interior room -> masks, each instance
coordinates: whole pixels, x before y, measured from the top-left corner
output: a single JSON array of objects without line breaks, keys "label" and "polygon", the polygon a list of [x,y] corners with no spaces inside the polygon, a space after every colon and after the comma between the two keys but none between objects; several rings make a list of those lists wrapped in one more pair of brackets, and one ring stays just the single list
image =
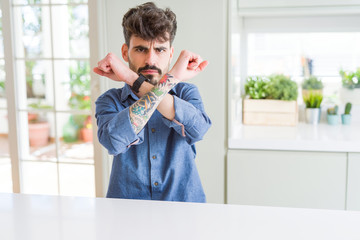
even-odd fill
[{"label": "interior room", "polygon": [[[207,203],[182,203],[178,200],[153,199],[154,201],[107,198],[115,156],[99,139],[96,100],[110,89],[125,89],[127,83],[101,76],[94,71],[110,53],[117,57],[127,66],[131,64],[124,56],[123,45],[126,41],[122,24],[124,15],[128,10],[146,2],[135,0],[2,0],[0,7],[0,232],[5,232],[5,239],[115,239],[114,233],[121,223],[126,239],[155,238],[196,239],[360,239],[360,231],[357,226],[360,221],[360,1],[356,0],[233,0],[195,1],[153,0],[160,9],[170,8],[176,15],[177,28],[174,40],[169,46],[175,50],[168,69],[172,69],[185,50],[195,53],[208,62],[206,68],[185,83],[197,86],[204,109],[211,122],[209,130],[193,145],[195,170],[198,174]],[[157,156],[148,156],[151,165]],[[155,231],[157,220],[163,227]],[[40,228],[41,224],[48,224],[47,231]]]}]

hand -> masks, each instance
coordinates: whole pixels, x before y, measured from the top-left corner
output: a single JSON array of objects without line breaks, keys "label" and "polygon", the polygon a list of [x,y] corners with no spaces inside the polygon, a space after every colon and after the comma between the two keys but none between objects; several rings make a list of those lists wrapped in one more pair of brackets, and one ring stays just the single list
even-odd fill
[{"label": "hand", "polygon": [[192,78],[198,74],[199,72],[203,71],[208,64],[208,61],[202,61],[202,58],[198,55],[194,53],[190,52],[186,50],[183,50],[180,54],[180,55],[172,69],[169,72],[169,74],[173,75],[175,79],[177,79],[181,81],[184,81]]},{"label": "hand", "polygon": [[93,69],[94,72],[99,75],[104,76],[113,80],[118,81],[129,83],[138,78],[138,75],[122,62],[115,54],[111,53],[109,53],[105,58],[98,62],[98,66]]}]

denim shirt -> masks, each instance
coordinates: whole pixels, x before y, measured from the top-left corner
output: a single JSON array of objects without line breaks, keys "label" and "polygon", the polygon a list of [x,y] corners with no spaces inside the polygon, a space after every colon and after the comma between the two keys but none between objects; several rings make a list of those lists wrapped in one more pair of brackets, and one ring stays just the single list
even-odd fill
[{"label": "denim shirt", "polygon": [[156,110],[140,133],[136,134],[131,125],[129,114],[129,108],[138,98],[127,85],[120,89],[110,89],[98,98],[96,102],[96,116],[98,128],[98,138],[101,144],[114,156],[107,197],[112,198],[119,198],[176,201],[197,202],[206,202],[205,196],[195,162],[196,151],[195,142],[201,140],[211,125],[211,121],[205,112],[199,92],[195,85],[180,82],[168,93],[174,95],[175,119],[170,121],[164,117]]}]

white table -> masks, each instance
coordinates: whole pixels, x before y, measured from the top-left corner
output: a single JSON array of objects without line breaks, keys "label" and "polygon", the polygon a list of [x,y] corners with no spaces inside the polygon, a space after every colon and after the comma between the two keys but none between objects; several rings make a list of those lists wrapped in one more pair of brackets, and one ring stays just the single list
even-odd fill
[{"label": "white table", "polygon": [[103,240],[112,239],[182,239],[240,239],[245,240],[252,239],[297,240],[295,239],[360,240],[360,212],[325,210],[301,209],[249,206],[185,203],[112,199],[50,196],[15,194],[0,194],[0,240],[7,240],[17,239],[26,240],[42,240],[75,239],[84,240],[99,239]]}]

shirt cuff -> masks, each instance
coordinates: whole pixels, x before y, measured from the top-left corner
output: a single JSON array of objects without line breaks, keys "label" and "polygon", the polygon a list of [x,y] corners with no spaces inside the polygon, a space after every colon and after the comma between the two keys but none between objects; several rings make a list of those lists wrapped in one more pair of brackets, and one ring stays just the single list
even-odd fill
[{"label": "shirt cuff", "polygon": [[183,100],[176,96],[173,96],[174,98],[175,118],[171,121],[163,117],[163,121],[165,125],[171,128],[174,128],[178,133],[184,137],[186,136],[185,132],[185,128],[190,129],[195,123],[196,114],[197,110],[192,104]]}]

